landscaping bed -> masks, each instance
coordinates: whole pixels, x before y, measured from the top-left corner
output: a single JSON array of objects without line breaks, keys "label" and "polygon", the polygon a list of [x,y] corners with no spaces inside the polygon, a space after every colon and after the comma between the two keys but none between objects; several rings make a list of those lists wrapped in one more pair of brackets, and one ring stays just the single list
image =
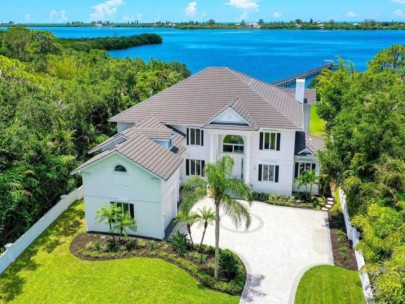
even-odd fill
[{"label": "landscaping bed", "polygon": [[220,250],[221,261],[229,265],[220,270],[219,280],[214,280],[214,260],[215,252],[213,247],[204,245],[193,250],[189,244],[184,252],[179,253],[175,246],[170,242],[147,239],[129,236],[120,240],[116,240],[114,246],[111,235],[98,233],[84,233],[79,234],[79,235],[71,242],[70,249],[73,254],[81,259],[93,261],[100,260],[107,260],[124,259],[138,257],[158,258],[174,264],[183,269],[205,286],[211,289],[233,295],[241,295],[244,287],[246,275],[246,271],[243,263],[237,255],[228,250]]},{"label": "landscaping bed", "polygon": [[273,194],[263,193],[254,192],[253,195],[253,199],[259,201],[269,204],[273,205],[284,206],[309,209],[320,210],[325,204],[325,200],[321,197],[313,196],[309,202],[305,202],[305,201],[300,199],[299,196],[300,195],[292,196]]},{"label": "landscaping bed", "polygon": [[358,270],[357,264],[351,242],[347,237],[346,230],[342,213],[338,212],[329,212],[328,215],[329,224],[331,239],[334,262],[335,265],[341,267],[351,270]]}]

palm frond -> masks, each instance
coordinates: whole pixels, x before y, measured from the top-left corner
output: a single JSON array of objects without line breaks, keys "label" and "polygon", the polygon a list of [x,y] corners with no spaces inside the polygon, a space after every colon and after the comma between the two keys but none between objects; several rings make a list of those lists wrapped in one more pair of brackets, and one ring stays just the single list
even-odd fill
[{"label": "palm frond", "polygon": [[183,200],[181,208],[183,212],[188,213],[195,204],[202,199],[207,196],[207,183],[203,178],[199,177],[193,177],[187,181],[183,190]]},{"label": "palm frond", "polygon": [[244,221],[245,223],[246,230],[250,226],[251,222],[251,218],[249,210],[247,206],[246,206],[242,203],[241,202],[234,199],[230,196],[226,194],[224,194],[221,205],[225,213],[225,214],[229,216],[236,227],[239,227]]},{"label": "palm frond", "polygon": [[242,198],[248,201],[250,205],[253,199],[253,194],[249,185],[246,184],[242,181],[238,179],[227,179],[226,182],[226,189],[237,196]]}]

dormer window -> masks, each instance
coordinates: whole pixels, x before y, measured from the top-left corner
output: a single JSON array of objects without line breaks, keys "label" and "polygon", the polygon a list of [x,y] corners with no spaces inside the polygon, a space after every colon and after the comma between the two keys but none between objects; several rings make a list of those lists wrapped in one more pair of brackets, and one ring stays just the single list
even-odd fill
[{"label": "dormer window", "polygon": [[115,165],[114,171],[117,172],[122,173],[126,173],[127,171],[125,167],[121,165],[117,165],[116,167]]}]

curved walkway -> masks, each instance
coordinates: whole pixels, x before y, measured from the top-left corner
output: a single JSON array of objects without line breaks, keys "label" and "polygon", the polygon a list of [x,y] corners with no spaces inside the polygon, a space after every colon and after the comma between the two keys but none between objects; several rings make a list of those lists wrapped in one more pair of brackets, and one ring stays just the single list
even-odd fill
[{"label": "curved walkway", "polygon": [[[237,253],[244,261],[247,268],[248,276],[244,291],[242,296],[241,303],[252,303],[281,304],[294,303],[295,292],[299,281],[304,272],[312,266],[320,264],[333,264],[333,260],[327,216],[327,212],[285,207],[274,206],[259,202],[253,202],[251,207],[252,223],[249,229],[235,228],[229,218],[225,215],[221,217],[220,244],[221,248],[228,248]],[[204,243],[214,246],[214,225],[208,227]],[[193,238],[196,242],[200,241],[203,228],[195,224],[192,228]],[[206,206],[213,207],[213,201],[207,198],[194,207],[194,210]]]}]

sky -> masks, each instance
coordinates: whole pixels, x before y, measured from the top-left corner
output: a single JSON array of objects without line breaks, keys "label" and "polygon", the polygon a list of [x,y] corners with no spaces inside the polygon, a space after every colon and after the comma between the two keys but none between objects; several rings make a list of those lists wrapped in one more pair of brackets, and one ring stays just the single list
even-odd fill
[{"label": "sky", "polygon": [[6,22],[13,21],[19,23],[63,23],[75,21],[91,22],[100,20],[104,21],[123,22],[138,20],[142,22],[170,21],[177,22],[194,20],[203,21],[213,19],[219,22],[238,22],[242,20],[249,22],[257,22],[261,17],[265,22],[274,21],[288,21],[297,19],[308,20],[328,20],[356,22],[366,19],[374,19],[380,21],[405,21],[405,0],[190,0],[70,0],[0,0],[0,22]]}]

